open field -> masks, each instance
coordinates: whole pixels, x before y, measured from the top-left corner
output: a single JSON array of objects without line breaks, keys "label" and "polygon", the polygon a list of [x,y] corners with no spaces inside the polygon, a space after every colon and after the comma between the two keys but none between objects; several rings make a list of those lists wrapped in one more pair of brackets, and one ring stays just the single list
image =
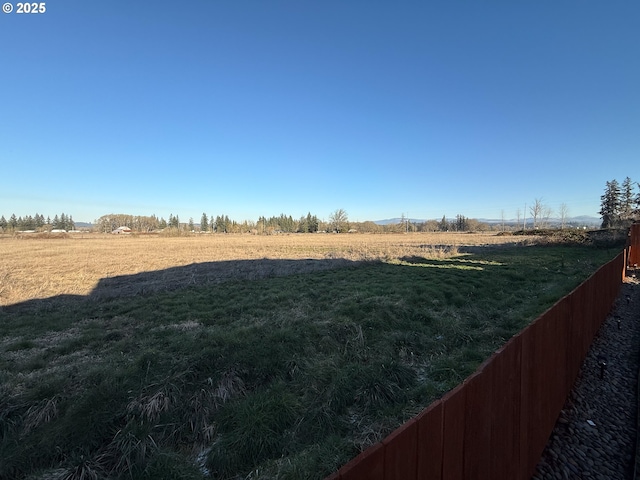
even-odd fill
[{"label": "open field", "polygon": [[[535,241],[533,237],[497,236],[493,234],[461,234],[436,233],[404,235],[285,235],[263,236],[239,235],[205,235],[181,237],[139,236],[118,236],[93,234],[73,235],[44,239],[29,235],[18,237],[0,237],[0,306],[37,298],[45,298],[57,295],[89,295],[102,279],[210,262],[268,259],[272,260],[299,259],[330,260],[334,262],[310,262],[304,269],[325,268],[339,259],[350,261],[399,258],[403,256],[430,256],[447,254],[453,248],[472,245],[503,245]],[[275,264],[265,269],[259,263],[252,266],[228,264],[196,276],[203,277],[197,279],[190,275],[184,278],[171,278],[167,273],[154,284],[145,283],[147,290],[163,289],[170,285],[178,286],[202,280],[213,282],[234,277],[254,277],[295,273],[294,265],[284,263],[274,270]]]},{"label": "open field", "polygon": [[[554,245],[539,246],[524,238],[445,234],[381,236],[297,235],[273,237],[97,237],[43,240],[1,239],[3,300],[0,318],[0,478],[112,478],[321,479],[459,383],[504,342],[619,252],[619,248]],[[529,245],[525,248],[493,248],[516,239]]]}]

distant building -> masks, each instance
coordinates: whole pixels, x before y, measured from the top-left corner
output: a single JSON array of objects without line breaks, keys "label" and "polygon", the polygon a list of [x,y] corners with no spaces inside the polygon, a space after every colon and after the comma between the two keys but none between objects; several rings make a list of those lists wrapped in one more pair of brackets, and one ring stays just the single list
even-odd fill
[{"label": "distant building", "polygon": [[132,231],[129,227],[125,226],[121,226],[111,232],[113,234],[130,234],[133,232]]}]

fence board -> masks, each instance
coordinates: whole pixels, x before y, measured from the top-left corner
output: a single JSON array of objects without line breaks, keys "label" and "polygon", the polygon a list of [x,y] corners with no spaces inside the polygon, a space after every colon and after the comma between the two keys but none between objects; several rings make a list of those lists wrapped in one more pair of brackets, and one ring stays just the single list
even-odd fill
[{"label": "fence board", "polygon": [[543,428],[547,431],[546,435],[547,439],[555,424],[556,418],[564,403],[567,394],[566,365],[567,325],[565,316],[568,311],[566,300],[562,298],[556,305],[543,314],[538,320],[540,330],[538,339],[539,347],[536,352],[536,360],[539,364],[540,376],[538,386],[544,393],[544,398],[542,416],[544,420]]},{"label": "fence board", "polygon": [[341,480],[384,480],[384,446],[380,443],[370,447],[353,459],[339,470]]},{"label": "fence board", "polygon": [[568,371],[567,356],[569,353],[569,337],[571,317],[571,305],[569,296],[564,296],[556,305],[553,310],[554,314],[551,333],[553,344],[551,353],[554,357],[554,363],[558,375],[554,375],[555,393],[553,398],[551,407],[553,411],[560,412],[571,389],[573,382]]},{"label": "fence board", "polygon": [[571,295],[572,326],[571,330],[572,366],[572,377],[576,377],[586,353],[584,346],[585,342],[584,338],[587,331],[587,321],[585,310],[585,301],[587,289],[585,284],[581,284]]},{"label": "fence board", "polygon": [[596,330],[594,328],[597,304],[596,298],[597,294],[595,286],[595,277],[588,278],[583,285],[584,294],[583,301],[581,308],[582,315],[584,319],[584,331],[582,337],[582,350],[581,364],[585,357],[591,344],[591,341]]},{"label": "fence board", "polygon": [[541,357],[540,353],[541,343],[541,330],[539,321],[535,321],[522,332],[521,383],[521,473],[520,478],[530,478],[534,471],[544,445],[540,446],[544,420],[543,415],[546,408],[545,404],[546,400],[543,384],[544,376],[537,363]]},{"label": "fence board", "polygon": [[495,354],[491,363],[492,380],[491,443],[491,478],[498,480],[508,480],[517,478],[520,470],[520,394],[521,372],[521,335],[514,337],[500,350]]},{"label": "fence board", "polygon": [[418,429],[418,458],[417,479],[422,480],[442,480],[443,435],[443,405],[441,400],[438,400],[433,403],[417,417]]},{"label": "fence board", "polygon": [[417,472],[418,425],[415,417],[403,425],[392,433],[382,442],[385,446],[384,455],[384,476],[385,480],[412,480],[416,478]]},{"label": "fence board", "polygon": [[610,305],[608,288],[605,286],[609,276],[608,274],[611,264],[607,264],[599,269],[597,271],[591,279],[591,283],[594,305],[592,309],[593,313],[592,319],[593,325],[592,324],[591,338],[593,338],[599,329],[609,310]]},{"label": "fence board", "polygon": [[443,408],[443,451],[442,478],[445,480],[457,480],[463,478],[464,444],[465,408],[465,398],[466,390],[463,385],[459,385],[442,398]]},{"label": "fence board", "polygon": [[467,379],[463,385],[466,390],[465,403],[464,450],[464,478],[477,480],[492,479],[490,474],[491,458],[491,439],[492,381],[493,369],[490,361],[484,363],[477,372]]}]

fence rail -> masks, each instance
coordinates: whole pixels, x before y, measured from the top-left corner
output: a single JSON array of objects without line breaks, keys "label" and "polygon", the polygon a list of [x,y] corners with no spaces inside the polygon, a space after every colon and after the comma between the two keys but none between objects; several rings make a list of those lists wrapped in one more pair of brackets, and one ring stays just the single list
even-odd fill
[{"label": "fence rail", "polygon": [[638,224],[628,248],[614,259],[603,266],[572,292],[560,300],[496,352],[460,385],[432,404],[417,416],[400,427],[381,442],[369,448],[325,480],[455,480],[459,479],[526,480],[531,478],[561,410],[597,331],[608,314],[618,294],[627,263],[631,263],[632,254],[640,252],[640,226]]}]

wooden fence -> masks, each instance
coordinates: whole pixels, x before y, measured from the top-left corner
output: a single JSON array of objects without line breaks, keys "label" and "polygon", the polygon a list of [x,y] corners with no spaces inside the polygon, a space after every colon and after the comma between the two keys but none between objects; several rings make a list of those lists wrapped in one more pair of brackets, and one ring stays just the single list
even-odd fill
[{"label": "wooden fence", "polygon": [[[557,419],[596,333],[609,312],[618,294],[627,262],[628,249],[600,269],[509,341],[460,385],[432,404],[420,414],[400,427],[381,442],[367,449],[325,480],[455,480],[459,479],[530,480]],[[640,241],[640,228],[636,232]]]}]

